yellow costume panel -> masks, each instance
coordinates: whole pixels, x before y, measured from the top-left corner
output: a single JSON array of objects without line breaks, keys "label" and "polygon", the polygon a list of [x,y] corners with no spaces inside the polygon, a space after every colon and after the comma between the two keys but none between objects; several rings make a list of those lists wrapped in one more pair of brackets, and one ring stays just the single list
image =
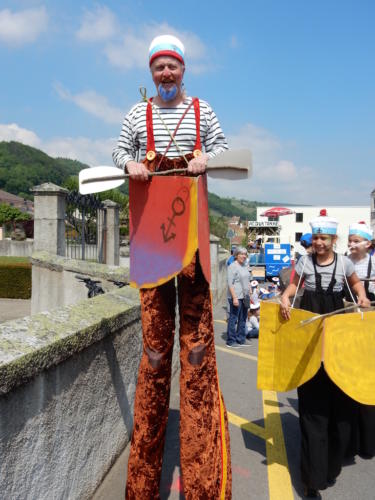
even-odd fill
[{"label": "yellow costume panel", "polygon": [[324,359],[325,369],[333,382],[348,395],[362,404],[375,405],[375,312],[365,312],[362,317],[362,313],[353,313],[333,316],[325,319],[325,338]]},{"label": "yellow costume panel", "polygon": [[264,301],[261,303],[258,362],[258,375],[257,384],[259,389],[263,390],[286,391],[292,390],[312,378],[318,370],[321,363],[322,341],[322,321],[315,321],[301,328],[300,322],[317,315],[313,313],[298,309],[291,310],[291,318],[288,322],[281,317],[279,304]]},{"label": "yellow costume panel", "polygon": [[288,391],[296,388],[312,378],[318,370],[323,358],[325,370],[333,382],[345,393],[362,404],[375,405],[375,312],[337,314],[302,326],[300,322],[318,315],[318,314],[298,309],[291,309],[291,318],[288,322],[280,316],[279,304],[268,302],[262,302],[260,316],[259,348],[258,359],[258,390]]}]

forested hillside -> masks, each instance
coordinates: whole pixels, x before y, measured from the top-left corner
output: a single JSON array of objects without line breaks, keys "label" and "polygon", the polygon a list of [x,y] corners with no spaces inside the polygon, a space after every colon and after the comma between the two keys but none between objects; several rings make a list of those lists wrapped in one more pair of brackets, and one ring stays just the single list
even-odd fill
[{"label": "forested hillside", "polygon": [[31,199],[30,187],[46,182],[52,182],[58,185],[62,185],[70,176],[75,175],[83,168],[88,166],[77,161],[63,158],[52,158],[40,150],[17,142],[0,142],[0,189],[22,197]]},{"label": "forested hillside", "polygon": [[232,198],[223,198],[213,193],[209,193],[208,197],[209,207],[213,215],[226,217],[239,216],[243,220],[256,220],[256,207],[262,205],[271,206],[271,203],[254,201]]},{"label": "forested hillside", "polygon": [[[0,188],[6,191],[22,197],[32,199],[30,188],[36,185],[46,182],[52,182],[58,185],[68,185],[70,177],[77,176],[79,171],[88,166],[78,161],[62,158],[52,158],[41,150],[16,142],[0,142]],[[243,220],[256,218],[256,205],[268,205],[266,203],[233,198],[223,198],[213,193],[209,193],[208,201],[211,215],[224,220],[219,221],[224,231],[225,219],[234,216],[240,216]],[[120,189],[121,193],[128,194],[128,187],[126,182]]]}]

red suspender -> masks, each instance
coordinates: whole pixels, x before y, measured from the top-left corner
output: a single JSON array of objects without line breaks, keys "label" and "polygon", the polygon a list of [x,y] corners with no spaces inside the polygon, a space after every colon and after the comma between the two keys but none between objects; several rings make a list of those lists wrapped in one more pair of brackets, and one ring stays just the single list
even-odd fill
[{"label": "red suspender", "polygon": [[[155,147],[155,143],[153,129],[153,118],[152,107],[150,102],[147,103],[146,116],[147,142],[146,157],[151,161],[155,158],[156,154]],[[200,131],[200,110],[199,99],[195,97],[192,102],[194,106],[195,117],[196,131],[196,140],[193,153],[196,157],[200,154],[197,151],[201,152],[202,148],[201,146]],[[180,124],[182,120],[181,119],[176,128],[173,135],[175,135]],[[171,140],[166,150],[168,150],[172,141]],[[183,118],[190,107],[189,106],[182,118]],[[165,151],[164,155],[167,153]]]},{"label": "red suspender", "polygon": [[[153,117],[151,101],[147,103],[146,116],[147,141],[147,145],[146,156],[149,161],[151,161],[156,157],[155,146],[153,128]],[[152,101],[152,99],[149,100]]]},{"label": "red suspender", "polygon": [[201,151],[202,149],[200,135],[200,110],[199,99],[195,97],[194,99],[193,97],[195,115],[196,131],[196,142],[194,147],[194,151],[198,151],[197,150]]}]

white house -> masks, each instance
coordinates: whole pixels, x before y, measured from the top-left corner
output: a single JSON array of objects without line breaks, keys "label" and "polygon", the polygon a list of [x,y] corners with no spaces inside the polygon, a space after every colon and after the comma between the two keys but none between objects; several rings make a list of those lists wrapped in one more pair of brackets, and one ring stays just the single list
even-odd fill
[{"label": "white house", "polygon": [[[294,246],[297,252],[300,247],[298,242],[303,233],[311,233],[309,221],[318,216],[321,209],[325,208],[329,216],[334,217],[339,221],[338,232],[337,252],[344,253],[347,249],[347,241],[349,224],[363,221],[370,226],[371,216],[371,208],[368,204],[367,206],[299,206],[287,207],[295,212],[289,215],[281,215],[278,219],[280,243],[289,243]],[[262,217],[261,214],[271,207],[268,206],[259,206],[257,209],[257,222],[267,221],[268,217]]]}]

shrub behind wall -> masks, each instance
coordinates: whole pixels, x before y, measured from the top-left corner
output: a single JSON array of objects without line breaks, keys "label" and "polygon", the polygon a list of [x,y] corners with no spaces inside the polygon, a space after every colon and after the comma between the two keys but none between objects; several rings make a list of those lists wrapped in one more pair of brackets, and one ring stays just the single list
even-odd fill
[{"label": "shrub behind wall", "polygon": [[0,298],[25,299],[31,299],[31,264],[27,262],[14,262],[8,261],[1,257],[0,262]]}]

